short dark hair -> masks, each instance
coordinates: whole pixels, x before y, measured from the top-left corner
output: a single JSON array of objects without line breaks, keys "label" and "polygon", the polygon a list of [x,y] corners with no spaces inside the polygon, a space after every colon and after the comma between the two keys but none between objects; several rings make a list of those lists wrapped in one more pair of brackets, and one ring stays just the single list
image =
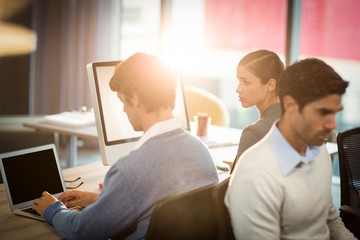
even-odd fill
[{"label": "short dark hair", "polygon": [[282,108],[284,107],[282,103],[284,96],[289,95],[293,97],[299,106],[301,111],[305,105],[331,94],[343,95],[345,92],[348,85],[348,82],[342,79],[340,75],[331,67],[321,60],[314,58],[307,58],[296,63],[288,67],[280,77],[279,86],[279,96]]},{"label": "short dark hair", "polygon": [[244,56],[239,62],[238,66],[244,66],[250,70],[253,74],[261,80],[262,84],[267,84],[270,79],[274,79],[278,82],[280,76],[284,70],[284,64],[276,53],[265,49],[254,51]]},{"label": "short dark hair", "polygon": [[115,71],[109,83],[112,90],[125,96],[124,100],[129,102],[136,92],[141,101],[145,106],[148,112],[154,112],[164,107],[174,108],[176,96],[177,78],[176,74],[167,64],[157,57],[144,53],[136,53],[124,61],[120,62],[116,67]]}]

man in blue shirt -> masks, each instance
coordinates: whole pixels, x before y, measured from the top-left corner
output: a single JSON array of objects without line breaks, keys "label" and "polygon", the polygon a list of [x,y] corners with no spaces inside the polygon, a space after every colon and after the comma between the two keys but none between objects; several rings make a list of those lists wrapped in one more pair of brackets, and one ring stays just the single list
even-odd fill
[{"label": "man in blue shirt", "polygon": [[[65,239],[107,239],[116,235],[128,239],[144,239],[150,219],[154,205],[161,199],[169,195],[190,190],[218,182],[217,171],[207,148],[202,142],[181,127],[180,123],[173,115],[172,111],[174,107],[176,94],[176,77],[163,62],[156,57],[141,53],[137,53],[118,65],[110,82],[111,90],[116,91],[119,98],[124,104],[124,111],[127,115],[135,131],[145,131],[143,135],[134,148],[128,155],[119,159],[111,168],[106,175],[103,188],[101,193],[84,192],[77,190],[66,192],[57,199],[45,191],[40,198],[34,201],[33,208],[39,212],[49,224],[53,225],[58,233]],[[81,211],[72,211],[67,208],[74,206],[86,207]]]}]

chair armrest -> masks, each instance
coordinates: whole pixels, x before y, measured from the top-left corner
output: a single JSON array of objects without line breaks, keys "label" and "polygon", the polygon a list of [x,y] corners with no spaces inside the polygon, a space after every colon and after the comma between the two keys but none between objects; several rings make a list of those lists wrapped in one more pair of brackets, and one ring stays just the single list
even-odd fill
[{"label": "chair armrest", "polygon": [[347,205],[342,205],[339,210],[345,213],[353,216],[360,219],[360,209],[358,208],[353,208]]}]

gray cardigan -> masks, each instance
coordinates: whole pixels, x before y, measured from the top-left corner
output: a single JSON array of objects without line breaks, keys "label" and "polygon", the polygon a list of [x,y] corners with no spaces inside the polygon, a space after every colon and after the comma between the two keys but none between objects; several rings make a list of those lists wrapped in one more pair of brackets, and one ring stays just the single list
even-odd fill
[{"label": "gray cardigan", "polygon": [[154,205],[161,199],[169,195],[193,189],[218,182],[217,170],[206,146],[188,132],[179,128],[153,137],[146,141],[142,146],[116,162],[107,173],[104,183],[104,187],[96,202],[88,206],[80,212],[71,211],[55,205],[50,206],[48,220],[65,239],[107,239],[122,231],[126,230],[135,223],[136,229],[127,239],[144,239]]}]

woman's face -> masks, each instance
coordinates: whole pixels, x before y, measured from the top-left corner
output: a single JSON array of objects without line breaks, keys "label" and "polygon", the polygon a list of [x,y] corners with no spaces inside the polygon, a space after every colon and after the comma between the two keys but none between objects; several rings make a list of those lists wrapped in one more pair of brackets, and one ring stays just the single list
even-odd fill
[{"label": "woman's face", "polygon": [[238,94],[239,100],[244,108],[248,108],[252,106],[256,106],[261,104],[266,98],[267,88],[267,84],[263,84],[260,79],[261,78],[256,77],[253,73],[248,70],[246,66],[241,66],[241,65],[237,67],[237,72],[238,86],[236,90]]}]

